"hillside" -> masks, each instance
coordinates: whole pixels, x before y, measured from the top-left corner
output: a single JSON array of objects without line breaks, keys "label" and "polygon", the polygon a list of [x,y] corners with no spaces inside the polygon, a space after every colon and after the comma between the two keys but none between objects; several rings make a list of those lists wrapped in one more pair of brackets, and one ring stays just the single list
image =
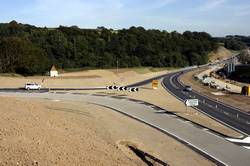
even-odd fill
[{"label": "hillside", "polygon": [[155,30],[147,30],[142,27],[133,27],[116,31],[102,27],[97,29],[81,29],[75,26],[71,27],[65,27],[61,26],[57,28],[41,28],[12,21],[6,24],[0,24],[0,64],[1,62],[0,72],[14,72],[27,75],[40,74],[45,73],[53,63],[59,68],[114,68],[118,65],[121,67],[136,67],[141,66],[164,67],[181,67],[191,65],[198,65],[206,63],[208,59],[207,54],[216,48],[217,44],[215,40],[206,32],[193,32],[187,31],[182,34],[175,31],[171,32]]},{"label": "hillside", "polygon": [[222,46],[221,46],[219,47],[214,51],[213,51],[208,55],[209,57],[209,61],[211,62],[215,62],[217,60],[221,60],[225,58],[227,58],[233,54],[230,52],[231,51]]}]

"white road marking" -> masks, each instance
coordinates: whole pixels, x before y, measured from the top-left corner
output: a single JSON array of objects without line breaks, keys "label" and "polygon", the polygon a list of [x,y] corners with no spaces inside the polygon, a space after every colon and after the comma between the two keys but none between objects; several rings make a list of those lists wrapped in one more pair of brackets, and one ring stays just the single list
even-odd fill
[{"label": "white road marking", "polygon": [[245,148],[250,150],[250,147],[248,146],[242,146]]},{"label": "white road marking", "polygon": [[52,100],[50,101],[56,102],[60,102],[60,100],[54,99],[56,100]]},{"label": "white road marking", "polygon": [[227,138],[226,139],[232,142],[241,143],[249,143],[250,145],[250,137],[247,137],[243,139],[239,139]]}]

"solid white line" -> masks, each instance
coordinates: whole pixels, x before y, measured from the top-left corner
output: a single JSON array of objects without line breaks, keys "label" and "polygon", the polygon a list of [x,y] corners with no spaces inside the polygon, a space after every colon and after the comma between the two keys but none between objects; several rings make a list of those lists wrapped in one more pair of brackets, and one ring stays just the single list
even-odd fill
[{"label": "solid white line", "polygon": [[59,102],[61,100],[53,99],[55,100],[50,100],[54,102]]},{"label": "solid white line", "polygon": [[242,146],[245,148],[250,150],[250,147],[248,146]]},{"label": "solid white line", "polygon": [[181,101],[184,101],[176,95],[168,89],[165,85],[163,81],[162,80],[161,84],[167,91]]},{"label": "solid white line", "polygon": [[[150,123],[140,118],[136,117],[132,115],[129,115],[128,113],[128,115],[133,117],[134,118],[139,120],[145,123],[155,127],[167,133],[168,133],[176,138],[179,138],[177,139],[181,140],[194,148],[209,156],[216,160],[225,165],[227,165],[227,164],[220,160],[215,157],[207,152],[207,151],[204,150],[199,148],[193,144],[188,141],[185,140],[175,134],[172,133],[162,128],[157,125]],[[125,114],[127,114],[126,112]]]},{"label": "solid white line", "polygon": [[250,137],[247,137],[243,139],[239,139],[227,138],[226,139],[232,142],[241,143],[249,143],[250,145]]},{"label": "solid white line", "polygon": [[[154,127],[171,135],[175,138],[176,138],[184,142],[190,146],[207,155],[208,156],[209,156],[215,160],[225,165],[225,166],[229,166],[228,165],[214,156],[210,154],[206,151],[202,149],[201,149],[188,141],[185,140],[175,134],[173,134],[173,133],[166,130],[160,127],[159,126],[146,121],[145,120],[130,114],[116,109],[113,109],[116,111],[126,115],[133,118],[138,120],[144,123]],[[93,104],[95,104],[94,102]],[[105,106],[104,104],[103,106]],[[112,108],[111,106],[110,108]]]},{"label": "solid white line", "polygon": [[172,86],[176,89],[180,89],[173,83],[172,79],[173,81],[173,76],[174,78],[176,74],[179,74],[177,73],[173,74],[170,78],[170,82]]},{"label": "solid white line", "polygon": [[[216,103],[218,103],[226,107],[228,107],[232,109],[236,110],[246,115],[249,115],[245,112],[244,112],[241,110],[237,108],[224,103],[220,101],[218,101],[204,94],[202,94],[198,92],[195,90],[193,90],[194,92],[202,96],[203,97],[208,99]],[[182,81],[181,82],[179,78],[177,79],[179,83],[183,86],[185,85]]]},{"label": "solid white line", "polygon": [[[214,156],[210,154],[207,151],[200,148],[190,142],[183,139],[177,135],[160,127],[160,126],[154,124],[146,121],[145,120],[130,114],[126,112],[121,111],[116,109],[112,109],[114,110],[128,116],[138,120],[144,123],[154,127],[164,132],[169,134],[170,136],[171,134],[174,138],[178,138],[177,139],[182,141],[183,142],[196,149],[204,154],[205,154],[210,157],[219,162],[227,166],[227,164],[222,161]],[[1,96],[8,96],[10,95],[5,95],[1,94]],[[107,106],[100,104],[97,105],[103,105],[101,106],[107,107]],[[97,103],[93,103],[91,104],[95,104]],[[40,98],[39,96],[38,98]],[[90,101],[89,103],[91,103]],[[111,106],[110,108],[112,108]]]},{"label": "solid white line", "polygon": [[[218,122],[234,130],[239,132],[244,135],[249,136],[248,134],[230,125],[212,116],[208,114],[200,109],[199,109],[196,107],[191,107],[193,108],[197,110],[197,111],[202,113]],[[183,102],[183,100],[177,96],[172,92],[165,86],[163,80],[161,83],[164,88],[171,94],[181,101]]]}]

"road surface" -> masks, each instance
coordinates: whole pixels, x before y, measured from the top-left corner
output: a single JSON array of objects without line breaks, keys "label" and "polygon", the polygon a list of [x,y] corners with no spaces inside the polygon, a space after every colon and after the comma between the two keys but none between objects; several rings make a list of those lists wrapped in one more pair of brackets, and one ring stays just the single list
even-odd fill
[{"label": "road surface", "polygon": [[[238,109],[228,105],[226,105],[222,103],[209,98],[195,91],[187,92],[183,91],[184,87],[184,86],[181,82],[180,84],[179,77],[185,72],[177,72],[175,73],[171,73],[166,76],[163,80],[163,86],[171,93],[175,96],[182,101],[185,101],[186,99],[190,99],[194,98],[199,99],[199,105],[197,108],[204,113],[213,118],[227,125],[228,126],[237,130],[244,134],[244,135],[249,136],[250,132],[250,115],[239,110]],[[184,71],[187,72],[189,71]]]},{"label": "road surface", "polygon": [[144,104],[142,102],[115,96],[110,96],[90,94],[70,93],[65,92],[55,93],[46,92],[42,93],[34,93],[4,92],[0,92],[0,96],[10,96],[23,97],[40,98],[48,100],[59,101],[65,101],[86,102],[103,106],[111,109],[126,115],[140,121],[161,131],[173,137],[183,143],[184,143],[206,157],[220,165],[244,166],[248,166],[250,162],[250,151],[240,146],[234,144],[230,142],[225,139],[205,130],[203,130],[189,122],[180,119],[176,116],[164,110],[155,109],[152,105]]}]

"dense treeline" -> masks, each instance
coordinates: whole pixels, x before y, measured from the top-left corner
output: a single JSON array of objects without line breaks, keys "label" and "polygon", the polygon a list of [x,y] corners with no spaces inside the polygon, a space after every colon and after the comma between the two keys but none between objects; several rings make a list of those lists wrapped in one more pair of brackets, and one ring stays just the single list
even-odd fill
[{"label": "dense treeline", "polygon": [[225,39],[233,39],[244,43],[245,45],[246,47],[246,45],[249,46],[250,46],[250,36],[246,36],[236,35],[229,35],[225,37],[227,38]]},{"label": "dense treeline", "polygon": [[116,66],[117,61],[119,61],[119,67],[149,66],[158,67],[179,67],[191,65],[198,65],[206,63],[208,59],[207,53],[211,51],[217,47],[216,41],[208,34],[204,32],[193,32],[187,31],[182,34],[175,32],[169,33],[165,31],[153,30],[146,30],[141,27],[133,27],[116,31],[102,27],[95,29],[81,29],[75,26],[71,27],[47,28],[39,28],[29,25],[19,24],[14,21],[7,24],[0,24],[0,72],[15,72],[29,75],[47,72],[53,63],[60,68],[80,68],[84,67],[99,68],[111,68]]},{"label": "dense treeline", "polygon": [[244,43],[241,41],[240,41],[233,39],[228,39],[230,40],[226,40],[225,43],[225,48],[233,50],[237,50],[235,51],[245,49],[246,47],[245,43]]},{"label": "dense treeline", "polygon": [[238,57],[239,62],[243,64],[250,64],[250,52],[248,50],[245,50],[241,51],[241,52]]},{"label": "dense treeline", "polygon": [[233,50],[240,50],[244,49],[248,46],[250,46],[250,35],[249,37],[245,36],[235,35],[236,36],[230,35],[222,38],[217,38],[219,42],[221,42],[225,44],[225,48]]}]

